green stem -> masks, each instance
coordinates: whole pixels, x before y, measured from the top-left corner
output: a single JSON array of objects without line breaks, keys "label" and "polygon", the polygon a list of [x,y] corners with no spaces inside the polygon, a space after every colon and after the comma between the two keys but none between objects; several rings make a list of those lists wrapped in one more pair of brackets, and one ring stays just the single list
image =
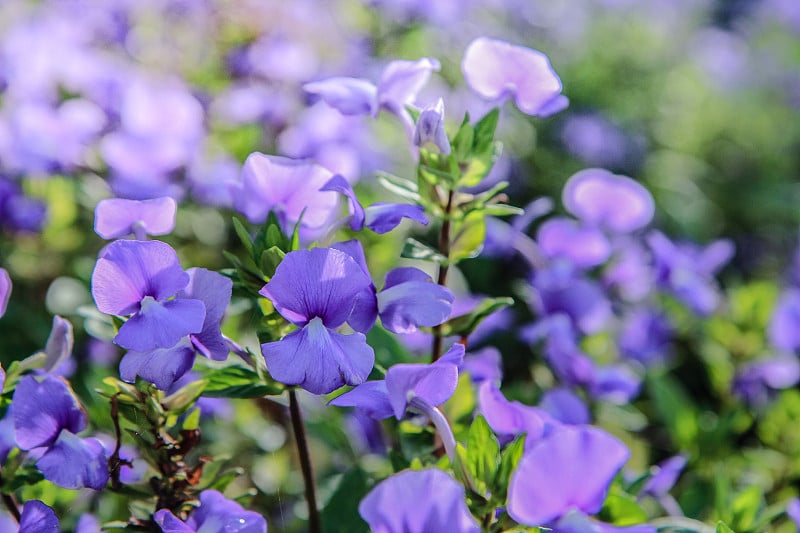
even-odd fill
[{"label": "green stem", "polygon": [[289,395],[290,413],[292,425],[295,436],[300,464],[305,486],[305,494],[307,502],[309,519],[309,533],[322,533],[320,514],[317,507],[314,476],[306,435],[305,429],[299,404],[297,400],[295,389],[289,389]]},{"label": "green stem", "polygon": [[[447,201],[445,208],[445,214],[440,231],[439,240],[439,252],[445,257],[445,262],[439,265],[437,284],[442,286],[446,286],[449,267],[450,242],[451,224],[451,215],[453,206],[454,190],[449,190]],[[433,327],[432,362],[437,361],[442,353],[443,338],[441,332],[441,325]]]}]

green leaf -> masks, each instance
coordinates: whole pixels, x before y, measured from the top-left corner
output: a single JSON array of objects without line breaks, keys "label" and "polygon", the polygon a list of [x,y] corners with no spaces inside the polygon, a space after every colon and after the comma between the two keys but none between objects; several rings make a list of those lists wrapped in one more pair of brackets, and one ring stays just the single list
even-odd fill
[{"label": "green leaf", "polygon": [[671,436],[678,447],[684,450],[690,450],[697,445],[697,436],[699,431],[696,412],[692,403],[682,386],[672,377],[666,374],[657,375],[651,374],[647,380],[647,387],[659,416],[666,426]]},{"label": "green leaf", "polygon": [[757,486],[752,486],[745,489],[735,497],[731,505],[731,510],[733,518],[731,522],[736,529],[742,531],[751,529],[759,513],[764,506],[764,499],[763,490]]},{"label": "green leaf", "polygon": [[321,520],[324,525],[323,529],[324,533],[367,533],[369,529],[366,523],[359,517],[358,506],[361,500],[369,492],[368,478],[365,472],[358,467],[344,474],[339,481],[333,493],[324,506],[321,513]]},{"label": "green leaf", "polygon": [[201,394],[208,383],[208,380],[200,379],[191,382],[174,393],[169,395],[162,400],[162,405],[175,414],[181,414],[191,406]]},{"label": "green leaf", "polygon": [[185,417],[181,426],[181,430],[194,430],[199,428],[199,426],[201,411],[199,408],[195,408]]},{"label": "green leaf", "polygon": [[417,184],[412,181],[394,175],[386,172],[376,172],[377,181],[387,190],[400,197],[411,201],[415,203],[419,202],[421,198]]},{"label": "green leaf", "polygon": [[485,216],[481,213],[476,211],[467,215],[460,224],[451,243],[450,253],[448,258],[451,264],[455,264],[464,259],[475,257],[479,254],[482,248],[486,233]]},{"label": "green leaf", "polygon": [[636,498],[619,490],[609,495],[604,503],[601,513],[601,517],[606,521],[618,526],[625,526],[639,524],[646,522],[648,518],[647,514],[638,504]]},{"label": "green leaf", "polygon": [[441,332],[443,336],[450,336],[454,335],[463,336],[467,336],[473,332],[480,324],[487,317],[503,308],[513,305],[514,301],[511,297],[499,297],[497,298],[487,298],[481,301],[470,313],[452,318],[441,325]]},{"label": "green leaf", "polygon": [[261,380],[256,372],[239,366],[229,366],[221,368],[208,368],[201,369],[202,378],[208,382],[203,392],[203,396],[212,397],[235,398],[255,398],[270,395],[277,395],[282,393],[284,389],[281,385],[274,382],[265,382]]},{"label": "green leaf", "polygon": [[260,265],[262,272],[271,278],[274,274],[278,266],[286,255],[285,252],[280,249],[277,246],[273,246],[262,252],[260,258]]},{"label": "green leaf", "polygon": [[519,435],[515,440],[508,444],[501,454],[500,463],[496,473],[493,485],[493,497],[501,506],[505,506],[507,497],[507,491],[511,476],[523,456],[526,435]]},{"label": "green leaf", "polygon": [[446,258],[436,250],[412,238],[407,238],[400,257],[405,258],[430,261],[438,263],[442,263],[446,262]]},{"label": "green leaf", "polygon": [[492,486],[500,461],[500,448],[499,443],[493,432],[483,416],[479,414],[473,422],[468,433],[467,446],[466,466],[476,486],[477,491],[482,495],[486,495]]},{"label": "green leaf", "polygon": [[520,215],[524,214],[524,210],[518,207],[510,205],[497,203],[499,204],[492,204],[486,205],[483,209],[484,215],[499,216]]},{"label": "green leaf", "polygon": [[474,128],[469,122],[469,113],[465,113],[464,118],[455,136],[451,141],[452,150],[459,161],[466,161],[472,155],[473,143],[475,136],[475,132]]},{"label": "green leaf", "polygon": [[462,171],[457,183],[457,187],[471,187],[477,185],[488,175],[502,151],[502,144],[497,142],[492,145],[491,149],[483,153],[476,154],[468,160],[467,168]]},{"label": "green leaf", "polygon": [[474,153],[482,153],[486,151],[491,147],[494,137],[499,118],[499,108],[494,108],[478,121],[474,127]]},{"label": "green leaf", "polygon": [[733,529],[732,529],[726,524],[722,521],[718,521],[716,528],[716,533],[735,533]]},{"label": "green leaf", "polygon": [[232,220],[232,224],[236,234],[250,257],[253,255],[253,245],[250,234],[243,224],[238,218],[234,217]]}]

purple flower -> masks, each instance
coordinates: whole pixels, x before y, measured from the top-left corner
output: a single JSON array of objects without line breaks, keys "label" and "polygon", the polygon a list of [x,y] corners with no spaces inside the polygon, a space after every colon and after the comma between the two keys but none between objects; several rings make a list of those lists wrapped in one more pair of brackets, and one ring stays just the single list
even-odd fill
[{"label": "purple flower", "polygon": [[479,386],[478,399],[479,411],[484,417],[489,425],[502,441],[510,441],[515,437],[523,433],[527,433],[526,446],[529,446],[554,428],[558,423],[551,419],[549,415],[540,409],[525,405],[519,402],[507,400],[495,384],[485,381]]},{"label": "purple flower", "polygon": [[201,332],[191,334],[177,342],[174,346],[143,351],[129,351],[120,362],[120,374],[123,380],[133,382],[137,375],[154,384],[161,390],[167,390],[193,366],[196,352],[218,361],[226,360],[229,351],[228,345],[220,332],[220,325],[226,308],[231,298],[232,284],[231,280],[215,272],[200,268],[193,268],[186,271],[190,279],[188,285],[176,293],[176,299],[197,300],[204,304],[206,311]]},{"label": "purple flower", "polygon": [[374,533],[424,533],[438,531],[446,531],[454,533],[479,533],[480,528],[466,506],[463,487],[443,471],[436,469],[427,469],[420,471],[404,471],[387,478],[376,486],[360,503],[359,512]]},{"label": "purple flower", "polygon": [[71,356],[74,342],[72,325],[68,320],[56,315],[53,319],[52,328],[45,347],[46,359],[43,369],[47,372],[51,372],[55,370]]},{"label": "purple flower", "polygon": [[290,252],[282,261],[270,281],[259,292],[271,300],[277,311],[286,319],[301,328],[278,341],[262,344],[262,349],[270,374],[277,380],[288,385],[298,385],[312,393],[323,394],[330,392],[345,384],[356,385],[365,381],[373,366],[375,354],[360,331],[345,336],[334,331],[348,320],[359,296],[373,284],[360,265],[349,255],[339,250],[326,248]]},{"label": "purple flower", "polygon": [[147,235],[165,235],[171,232],[175,227],[176,204],[171,197],[162,197],[149,200],[132,200],[117,198],[101,200],[97,205],[95,211],[95,232],[104,239],[116,239],[133,233],[138,240],[145,240]]},{"label": "purple flower", "polygon": [[520,524],[535,526],[547,525],[574,509],[592,515],[600,510],[612,479],[629,457],[629,451],[618,439],[599,429],[589,426],[563,426],[537,442],[527,449],[511,478],[508,491],[508,513]]},{"label": "purple flower", "polygon": [[768,337],[772,345],[776,348],[783,351],[791,353],[796,352],[800,349],[800,289],[796,288],[788,288],[780,295],[772,316],[768,329]]},{"label": "purple flower", "polygon": [[659,497],[668,493],[676,483],[680,475],[687,463],[687,458],[681,454],[670,458],[664,461],[654,468],[656,472],[646,482],[641,491],[641,495],[650,495],[654,497]]},{"label": "purple flower", "polygon": [[539,51],[511,44],[504,41],[481,37],[474,40],[467,48],[462,63],[462,70],[468,85],[482,97],[491,100],[502,99],[513,96],[519,109],[529,115],[546,117],[564,109],[568,104],[567,98],[561,95],[562,85],[560,79],[553,70],[547,57]]},{"label": "purple flower", "polygon": [[554,533],[656,533],[657,528],[649,525],[638,525],[623,527],[618,527],[598,521],[587,516],[579,511],[570,511],[557,522],[550,530]]},{"label": "purple flower", "polygon": [[567,210],[587,224],[594,225],[618,233],[629,233],[645,226],[651,221],[654,213],[654,204],[652,196],[644,187],[630,178],[614,174],[603,169],[593,168],[580,171],[569,178],[563,190],[562,200]]},{"label": "purple flower", "polygon": [[28,500],[24,505],[21,514],[19,524],[19,531],[26,533],[58,533],[60,530],[60,524],[58,518],[52,508],[38,500]]},{"label": "purple flower", "polygon": [[644,306],[635,310],[625,317],[618,336],[619,349],[623,357],[640,362],[646,367],[665,362],[669,354],[674,333],[673,328],[668,318],[664,313]]},{"label": "purple flower", "polygon": [[416,331],[418,326],[432,327],[441,324],[450,316],[452,303],[454,299],[452,294],[447,288],[434,283],[430,276],[415,267],[399,267],[387,273],[384,287],[377,295],[378,310],[383,326],[394,333],[410,333]]},{"label": "purple flower", "polygon": [[488,346],[475,352],[466,355],[462,367],[462,371],[469,374],[473,382],[478,383],[487,381],[498,384],[502,381],[503,374],[502,365],[502,358],[498,349],[492,346]]},{"label": "purple flower", "polygon": [[108,480],[105,450],[97,439],[83,439],[76,436],[87,424],[86,416],[68,385],[62,379],[48,375],[40,381],[33,376],[26,376],[18,384],[12,400],[15,437],[18,446],[23,450],[44,449],[36,464],[47,479],[65,488],[73,489],[87,487],[99,490],[103,488]]},{"label": "purple flower", "polygon": [[427,226],[428,221],[424,214],[424,207],[418,205],[391,203],[375,203],[365,209],[358,200],[355,192],[349,182],[339,175],[335,175],[319,190],[337,192],[345,196],[348,200],[350,212],[350,228],[354,231],[360,231],[366,226],[376,233],[381,234],[387,233],[399,225],[403,218],[408,218]]},{"label": "purple flower", "polygon": [[139,352],[172,347],[183,337],[191,333],[201,333],[207,309],[201,300],[193,299],[169,299],[189,283],[190,277],[180,266],[176,253],[169,245],[159,241],[130,241],[118,240],[107,246],[98,260],[92,275],[92,293],[99,310],[107,314],[124,316],[134,315],[123,324],[114,340],[119,346]]},{"label": "purple flower", "polygon": [[423,58],[417,61],[396,60],[391,62],[384,68],[377,86],[365,79],[357,78],[338,77],[305,84],[303,87],[306,92],[318,95],[329,105],[346,115],[365,114],[377,115],[381,109],[385,109],[403,119],[408,116],[404,106],[413,104],[418,93],[428,81],[432,72],[439,70],[440,66],[437,60],[429,58]]},{"label": "purple flower", "polygon": [[253,223],[263,223],[271,210],[276,213],[284,229],[289,232],[298,221],[307,230],[318,230],[327,223],[334,214],[337,206],[337,195],[320,189],[332,178],[333,174],[322,166],[307,161],[267,155],[256,152],[250,155],[245,162],[241,174],[241,183],[236,185],[232,191],[234,207]]},{"label": "purple flower", "polygon": [[8,273],[4,268],[0,268],[0,318],[5,314],[12,290],[12,282]]},{"label": "purple flower", "polygon": [[444,125],[444,104],[442,99],[440,98],[435,105],[426,107],[420,114],[415,126],[413,140],[414,145],[421,148],[435,147],[442,154],[447,155],[451,153],[451,146],[446,133]]},{"label": "purple flower", "polygon": [[654,255],[657,281],[660,286],[667,290],[696,313],[703,316],[711,314],[719,303],[720,297],[714,275],[730,260],[734,253],[733,244],[727,240],[718,240],[703,248],[689,243],[675,244],[658,231],[653,231],[647,237],[647,241]]},{"label": "purple flower", "polygon": [[580,425],[589,424],[591,420],[591,416],[588,408],[586,404],[582,399],[569,389],[564,387],[558,387],[546,391],[543,396],[538,406],[555,419],[565,424],[572,425]]},{"label": "purple flower", "polygon": [[546,268],[536,272],[533,279],[533,286],[536,291],[534,305],[537,311],[546,317],[562,313],[581,331],[589,334],[598,332],[606,325],[612,314],[610,304],[601,287],[593,281],[582,276],[568,263],[558,262]]},{"label": "purple flower", "polygon": [[590,386],[595,378],[595,366],[593,362],[579,347],[575,329],[567,316],[563,314],[558,314],[539,322],[527,330],[526,335],[533,343],[544,337],[544,355],[551,368],[560,381],[571,386]]},{"label": "purple flower", "polygon": [[385,379],[365,382],[355,387],[351,390],[331,400],[328,404],[340,407],[353,407],[358,409],[365,415],[376,420],[380,420],[391,417],[394,413],[394,409],[390,401]]},{"label": "purple flower", "polygon": [[798,528],[800,528],[800,498],[792,498],[787,504],[786,508],[786,512],[790,519],[795,523]]},{"label": "purple flower", "polygon": [[732,391],[750,405],[760,407],[766,405],[774,395],[775,391],[789,388],[797,384],[800,379],[800,362],[795,355],[780,355],[773,357],[749,363],[739,369],[733,381]]},{"label": "purple flower", "polygon": [[578,268],[588,269],[605,263],[611,255],[611,246],[605,235],[595,227],[585,227],[576,221],[562,217],[547,219],[538,229],[536,239],[542,252],[551,259],[566,259]]},{"label": "purple flower", "polygon": [[199,496],[200,505],[194,510],[184,523],[167,509],[160,509],[154,515],[154,519],[164,533],[198,533],[208,531],[232,533],[267,533],[267,522],[262,516],[255,512],[246,510],[235,501],[226,499],[223,494],[215,490],[205,490]]}]

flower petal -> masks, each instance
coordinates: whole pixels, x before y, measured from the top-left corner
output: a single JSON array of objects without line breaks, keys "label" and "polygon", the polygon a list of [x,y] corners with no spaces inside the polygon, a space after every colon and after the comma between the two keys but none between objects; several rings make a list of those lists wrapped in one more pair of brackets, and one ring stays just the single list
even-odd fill
[{"label": "flower petal", "polygon": [[416,397],[435,407],[447,401],[454,394],[458,380],[458,368],[454,364],[437,362],[432,364],[397,364],[388,369],[386,376],[386,386],[392,408],[397,419],[402,419],[409,403],[410,399]]},{"label": "flower petal", "polygon": [[67,359],[71,356],[74,342],[72,325],[68,320],[56,315],[53,319],[53,325],[45,347],[46,359],[44,366],[44,370],[48,372],[52,371],[61,365]]},{"label": "flower petal", "polygon": [[605,263],[611,255],[611,246],[607,238],[599,229],[591,227],[583,227],[575,220],[559,217],[547,220],[538,229],[536,239],[543,253],[550,258],[563,258],[567,259],[579,268],[591,268]]},{"label": "flower petal", "polygon": [[86,427],[87,419],[69,386],[63,379],[49,375],[38,381],[33,375],[23,377],[17,386],[12,400],[14,421],[15,437],[20,448],[24,450],[51,445],[63,429],[77,434]]},{"label": "flower petal", "polygon": [[652,220],[654,213],[654,200],[645,187],[628,177],[614,174],[604,169],[593,168],[580,171],[569,178],[564,188],[562,198],[565,207],[568,211],[588,224],[597,225],[615,232],[628,233],[643,228]]},{"label": "flower petal", "polygon": [[132,317],[121,326],[113,342],[127,349],[141,352],[160,348],[169,348],[173,346],[182,338],[191,333],[198,333],[202,330],[205,314],[205,306],[200,300],[186,299],[174,299],[162,303],[152,300],[143,302],[141,311]]},{"label": "flower petal", "polygon": [[199,352],[205,356],[215,360],[225,360],[229,352],[228,346],[221,334],[220,325],[232,294],[232,280],[215,272],[200,268],[192,268],[186,271],[190,276],[190,281],[186,288],[178,293],[177,297],[200,300],[205,305],[206,311],[202,329],[199,333],[191,335],[192,340]]},{"label": "flower petal", "polygon": [[121,378],[128,382],[135,382],[137,376],[156,385],[158,389],[166,391],[180,378],[191,369],[196,354],[188,342],[184,341],[169,348],[152,350],[143,352],[131,351],[127,352],[120,362],[119,370]]},{"label": "flower petal", "polygon": [[162,197],[148,200],[134,200],[115,198],[102,200],[96,205],[94,229],[96,233],[104,239],[114,239],[122,237],[134,232],[134,225],[138,224],[148,235],[164,235],[169,233],[175,228],[176,204],[171,197]]},{"label": "flower petal", "polygon": [[605,498],[606,492],[614,476],[629,457],[629,451],[619,440],[602,430],[589,426],[576,427],[564,426],[540,440],[526,451],[511,479],[509,486],[508,513],[521,524],[536,526],[548,524],[574,508],[589,514],[599,511]]},{"label": "flower petal", "polygon": [[547,116],[558,110],[562,109],[565,103],[563,99],[558,99],[562,88],[561,81],[552,68],[546,55],[536,50],[510,44],[504,41],[481,37],[474,40],[467,48],[462,63],[462,71],[469,86],[482,97],[493,100],[513,95],[518,108],[525,113],[534,116]]},{"label": "flower petal", "polygon": [[333,191],[345,195],[349,201],[349,208],[351,213],[350,228],[354,231],[359,231],[363,229],[365,216],[364,209],[358,199],[353,188],[347,180],[342,175],[336,174],[319,190],[324,191]]},{"label": "flower petal", "polygon": [[0,267],[0,318],[5,314],[12,289],[12,283],[8,272],[4,269]]},{"label": "flower petal", "polygon": [[19,527],[19,532],[32,533],[58,533],[60,530],[60,524],[58,518],[53,510],[49,506],[38,500],[29,500],[24,504],[20,518]]},{"label": "flower petal", "polygon": [[362,411],[368,416],[374,419],[379,420],[392,416],[393,410],[389,398],[385,380],[378,380],[376,381],[368,381],[337,397],[330,401],[328,404],[340,407],[354,407]]},{"label": "flower petal", "polygon": [[140,302],[146,295],[160,301],[172,296],[189,282],[189,277],[180,266],[177,255],[168,244],[158,241],[139,241],[119,240],[113,242],[106,247],[98,260],[92,275],[92,294],[99,310],[103,313],[115,315],[129,315],[138,310]]},{"label": "flower petal", "polygon": [[365,209],[365,222],[366,226],[376,233],[381,234],[387,233],[395,228],[399,225],[403,218],[408,218],[424,225],[428,225],[428,220],[424,213],[424,207],[417,205],[393,203],[383,203],[379,202],[371,205]]},{"label": "flower petal", "polygon": [[453,295],[446,287],[435,284],[429,276],[420,270],[412,267],[402,267],[390,271],[387,275],[386,287],[377,294],[378,308],[383,326],[394,333],[411,333],[417,330],[417,326],[424,326],[429,327],[441,324],[449,317],[452,309]]},{"label": "flower petal", "polygon": [[341,325],[348,319],[354,306],[356,297],[371,286],[372,282],[352,257],[346,253],[339,250],[328,248],[315,248],[310,250],[301,250],[290,252],[279,265],[270,281],[258,292],[271,300],[280,314],[288,320],[298,325],[303,325],[315,317],[320,317],[326,328],[335,328]]},{"label": "flower petal", "polygon": [[279,341],[262,344],[262,350],[270,373],[275,380],[288,385],[298,385],[310,392],[317,394],[329,393],[345,384],[358,385],[366,380],[374,364],[374,353],[363,334],[342,335],[326,328],[321,319],[317,317],[311,320],[305,327],[288,335]]},{"label": "flower petal", "polygon": [[106,453],[102,444],[96,439],[91,438],[83,439],[68,431],[62,431],[57,440],[36,463],[37,468],[43,473],[46,479],[64,488],[75,489],[87,487],[97,490],[103,489],[108,481],[109,476]]},{"label": "flower petal", "polygon": [[330,106],[334,108],[344,115],[351,115],[374,114],[376,110],[376,98],[377,88],[367,79],[343,77],[333,77],[321,81],[306,83],[302,88],[308,93],[318,95]]}]

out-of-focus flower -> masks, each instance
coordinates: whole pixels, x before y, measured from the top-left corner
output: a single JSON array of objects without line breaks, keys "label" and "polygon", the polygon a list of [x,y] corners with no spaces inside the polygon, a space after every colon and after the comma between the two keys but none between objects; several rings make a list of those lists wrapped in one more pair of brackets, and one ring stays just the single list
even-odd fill
[{"label": "out-of-focus flower", "polygon": [[569,389],[565,387],[558,387],[546,391],[543,395],[538,407],[560,422],[571,425],[580,425],[589,424],[591,420],[590,412],[586,404],[582,399]]},{"label": "out-of-focus flower", "polygon": [[345,384],[356,385],[365,381],[374,364],[374,353],[362,332],[358,331],[350,335],[339,334],[334,330],[348,321],[358,296],[371,287],[372,282],[359,265],[350,255],[332,248],[317,248],[290,252],[282,261],[270,281],[259,292],[271,300],[277,311],[286,319],[301,328],[278,341],[262,344],[262,350],[270,373],[276,380],[289,385],[298,385],[315,394],[327,394]]},{"label": "out-of-focus flower", "polygon": [[635,360],[641,363],[646,367],[665,362],[668,356],[674,332],[671,324],[668,318],[664,313],[648,307],[642,307],[635,310],[625,317],[618,336],[618,342],[621,355],[626,358]]},{"label": "out-of-focus flower", "polygon": [[642,185],[625,176],[616,175],[603,169],[593,168],[583,170],[570,177],[563,190],[562,197],[563,204],[568,211],[587,224],[596,226],[618,233],[629,233],[645,226],[651,221],[654,213],[654,204],[652,196]]},{"label": "out-of-focus flower", "polygon": [[596,333],[604,327],[612,315],[610,304],[601,287],[593,281],[583,276],[569,263],[559,261],[545,269],[541,269],[535,273],[532,282],[535,291],[533,305],[535,311],[545,317],[562,314],[569,318],[573,325],[579,330],[585,333]]},{"label": "out-of-focus flower", "polygon": [[143,201],[114,198],[101,200],[96,206],[94,228],[96,233],[104,239],[116,239],[133,233],[138,240],[145,240],[147,235],[165,235],[171,232],[175,227],[176,205],[175,201],[169,197],[162,197]]},{"label": "out-of-focus flower", "polygon": [[27,533],[58,533],[60,530],[60,523],[53,509],[42,502],[38,500],[28,500],[23,506],[19,523],[19,531]]},{"label": "out-of-focus flower", "polygon": [[46,343],[45,349],[46,359],[43,369],[47,372],[54,371],[71,356],[74,342],[72,324],[67,320],[57,315],[54,316],[51,331]]},{"label": "out-of-focus flower", "polygon": [[611,246],[605,235],[598,228],[582,226],[578,221],[562,217],[548,219],[538,228],[536,240],[543,254],[552,259],[565,259],[578,268],[587,269],[606,263],[611,254]]},{"label": "out-of-focus flower", "polygon": [[[463,487],[443,471],[436,469],[427,469],[420,471],[403,471],[388,478],[377,485],[360,503],[359,512],[374,533],[424,533],[436,531],[446,531],[456,533],[478,533],[480,528],[466,506]],[[430,498],[433,493],[436,497]]]},{"label": "out-of-focus flower", "polygon": [[800,362],[795,355],[780,355],[771,358],[752,362],[745,365],[739,369],[733,381],[732,391],[750,405],[760,407],[765,406],[774,395],[775,391],[789,388],[797,384],[800,380]]},{"label": "out-of-focus flower", "polygon": [[12,282],[8,273],[4,268],[0,268],[0,318],[5,314],[12,290]]},{"label": "out-of-focus flower", "polygon": [[546,55],[536,50],[511,44],[504,41],[481,37],[474,40],[467,48],[462,63],[462,69],[465,79],[470,87],[483,98],[495,100],[513,97],[518,108],[528,115],[546,117],[564,109],[568,104],[568,99],[561,94],[562,86],[560,79],[552,68]]},{"label": "out-of-focus flower", "polygon": [[399,267],[387,273],[384,287],[377,295],[378,312],[383,326],[394,333],[410,333],[416,331],[418,326],[432,327],[441,324],[450,316],[452,303],[454,299],[452,294],[447,288],[437,284],[424,272],[414,267]]},{"label": "out-of-focus flower", "polygon": [[800,289],[792,287],[785,290],[781,295],[777,303],[768,327],[768,337],[772,345],[776,348],[785,352],[794,353],[800,350]]}]

